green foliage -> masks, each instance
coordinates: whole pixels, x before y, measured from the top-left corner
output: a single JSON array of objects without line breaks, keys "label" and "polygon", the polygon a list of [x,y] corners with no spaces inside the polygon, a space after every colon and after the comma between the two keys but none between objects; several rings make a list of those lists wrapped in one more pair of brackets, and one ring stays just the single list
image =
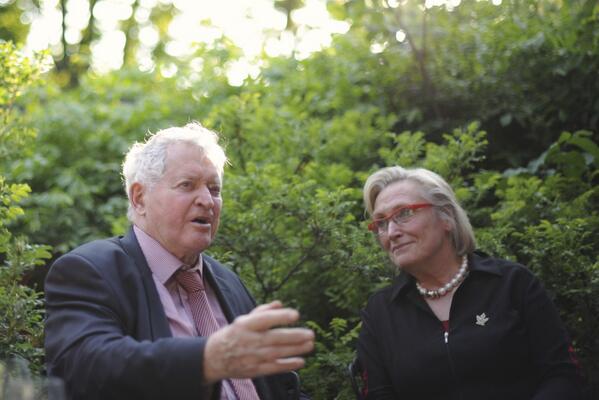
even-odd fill
[{"label": "green foliage", "polygon": [[37,151],[34,157],[14,160],[10,167],[17,179],[27,181],[34,192],[24,203],[30,210],[23,220],[22,230],[33,240],[50,244],[58,253],[63,253],[86,241],[104,236],[110,233],[113,227],[121,233],[123,225],[120,217],[125,214],[126,204],[120,173],[122,157],[132,142],[143,139],[147,132],[173,125],[180,125],[196,118],[196,112],[192,105],[190,91],[179,87],[174,80],[162,79],[156,74],[146,74],[125,70],[113,75],[99,77],[91,76],[82,80],[80,87],[64,95],[51,85],[38,94],[44,98],[44,103],[30,102],[27,106],[30,124],[39,130]]},{"label": "green foliage", "polygon": [[323,328],[316,323],[310,321],[306,325],[316,332],[316,343],[314,356],[310,363],[302,373],[305,380],[306,391],[315,399],[350,400],[356,398],[350,386],[343,383],[348,382],[347,367],[354,357],[353,345],[358,336],[360,325],[341,318],[333,318],[327,328]]},{"label": "green foliage", "polygon": [[[18,283],[23,276],[10,271],[15,264],[11,262],[4,265],[0,271],[0,311],[2,315],[0,322],[0,357],[6,359],[16,356],[22,357],[31,362],[31,367],[37,370],[41,368],[41,362],[43,358],[43,303],[41,299],[41,293],[24,285]],[[24,247],[21,254],[10,253],[6,256],[18,262],[23,262],[22,257],[36,260],[28,266],[38,265],[37,261],[48,257],[47,251],[39,248],[26,247],[17,242],[13,245]]]},{"label": "green foliage", "polygon": [[[353,23],[349,33],[334,43],[340,53],[351,45],[351,54],[343,58],[354,60],[353,81],[370,88],[369,95],[380,108],[399,117],[395,132],[423,130],[435,141],[446,129],[462,125],[475,118],[481,122],[482,129],[493,134],[489,136],[489,162],[496,168],[502,165],[519,166],[537,155],[555,141],[561,131],[587,129],[597,133],[599,126],[599,103],[596,73],[599,68],[599,5],[595,1],[507,0],[497,7],[489,1],[468,0],[449,10],[444,5],[421,9],[422,1],[408,1],[393,9],[385,0],[328,1],[335,17]],[[406,37],[400,41],[396,39],[397,31]],[[364,53],[369,55],[369,62],[362,61]]]},{"label": "green foliage", "polygon": [[593,385],[597,385],[599,378],[597,371],[599,367],[596,354],[599,343],[595,334],[599,326],[595,317],[599,309],[599,259],[597,253],[599,246],[599,189],[595,183],[598,161],[597,144],[591,141],[587,132],[568,133],[564,131],[558,141],[527,169],[509,171],[503,176],[486,174],[479,177],[477,182],[482,191],[493,192],[497,205],[486,210],[489,220],[477,231],[480,246],[492,253],[515,259],[531,268],[541,279],[559,306],[561,315],[574,340],[574,345]]},{"label": "green foliage", "polygon": [[[317,349],[302,372],[302,380],[314,398],[351,398],[345,367],[353,356],[360,311],[371,293],[390,282],[392,272],[385,255],[367,230],[361,203],[361,188],[368,174],[385,165],[422,166],[438,172],[451,183],[471,218],[481,250],[524,263],[540,276],[558,306],[595,392],[599,386],[599,348],[596,337],[599,231],[597,189],[599,90],[599,6],[595,1],[505,0],[497,7],[489,1],[466,0],[452,10],[442,7],[420,8],[421,1],[407,1],[394,8],[385,0],[328,1],[333,16],[352,23],[348,34],[335,36],[330,47],[304,60],[262,57],[262,74],[237,88],[227,84],[226,66],[239,58],[239,50],[225,38],[212,48],[201,46],[188,63],[165,57],[162,43],[152,50],[157,65],[155,71],[143,73],[131,68],[104,75],[81,74],[78,85],[66,91],[51,83],[15,100],[24,86],[36,76],[35,63],[30,64],[16,52],[1,53],[0,88],[4,135],[13,147],[0,146],[0,164],[3,168],[1,221],[11,220],[0,241],[2,257],[33,266],[45,249],[17,244],[20,236],[52,245],[55,257],[88,240],[125,231],[126,202],[119,173],[123,155],[129,145],[151,131],[196,120],[222,133],[232,165],[225,174],[224,201],[221,229],[210,252],[238,272],[260,302],[278,298],[301,311],[304,322],[317,331]],[[150,19],[164,36],[173,15],[168,5],[153,10]],[[35,310],[35,295],[26,289],[17,295]],[[276,4],[289,12],[303,2],[283,1]],[[159,71],[176,66],[177,76],[165,79]],[[16,346],[20,339],[7,336],[6,346]],[[17,332],[40,332],[37,324]],[[38,130],[35,149],[30,141]]]},{"label": "green foliage", "polygon": [[48,247],[29,244],[26,237],[13,235],[10,224],[25,213],[19,204],[29,195],[30,189],[27,184],[10,183],[14,177],[4,170],[9,160],[20,154],[31,154],[34,131],[24,127],[15,102],[17,97],[39,77],[39,60],[25,58],[11,43],[0,43],[0,88],[0,163],[3,172],[0,176],[0,313],[0,358],[7,359],[14,356],[20,356],[30,361],[32,369],[40,369],[43,355],[42,322],[43,312],[40,292],[23,284],[24,275],[36,265],[41,265],[50,255]]},{"label": "green foliage", "polygon": [[4,145],[0,148],[0,160],[4,160],[14,157],[14,151],[7,145],[10,143],[22,148],[29,141],[35,136],[34,132],[30,129],[19,125],[20,121],[17,113],[14,112],[16,98],[22,95],[24,89],[26,88],[39,72],[38,65],[35,60],[30,60],[17,51],[13,44],[9,42],[0,42],[0,65],[3,67],[0,70],[0,123],[0,139]]},{"label": "green foliage", "polygon": [[[217,253],[244,278],[261,302],[277,298],[284,298],[318,321],[325,321],[337,315],[354,315],[361,305],[360,293],[368,289],[368,282],[363,281],[360,273],[346,273],[365,269],[375,257],[368,251],[372,243],[370,236],[358,225],[354,215],[358,191],[341,188],[331,191],[323,189],[315,180],[298,177],[286,178],[273,164],[258,170],[251,164],[245,176],[232,175],[227,178],[226,185],[234,189],[225,198],[225,208],[221,230],[216,245],[211,250]],[[322,295],[317,297],[304,296],[309,291],[318,291]]]},{"label": "green foliage", "polygon": [[[29,28],[28,26],[22,23],[22,16],[24,12],[23,8],[23,4],[15,0],[4,0],[0,5],[0,40],[8,42],[21,43],[25,41]],[[35,5],[31,4],[27,5],[31,7]]]}]

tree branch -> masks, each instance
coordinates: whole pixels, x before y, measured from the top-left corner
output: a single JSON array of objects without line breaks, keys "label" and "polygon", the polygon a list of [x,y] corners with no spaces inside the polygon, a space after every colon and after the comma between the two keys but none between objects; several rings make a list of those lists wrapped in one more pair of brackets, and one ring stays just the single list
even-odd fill
[{"label": "tree branch", "polygon": [[[441,118],[441,114],[436,99],[436,91],[429,74],[426,64],[426,54],[427,15],[426,11],[423,12],[422,29],[422,49],[419,49],[415,42],[414,38],[403,21],[400,6],[395,9],[394,15],[398,26],[404,33],[407,41],[412,51],[413,56],[417,64],[422,80],[422,90],[429,99],[436,118]],[[392,8],[389,4],[388,0],[384,0],[387,7]]]}]

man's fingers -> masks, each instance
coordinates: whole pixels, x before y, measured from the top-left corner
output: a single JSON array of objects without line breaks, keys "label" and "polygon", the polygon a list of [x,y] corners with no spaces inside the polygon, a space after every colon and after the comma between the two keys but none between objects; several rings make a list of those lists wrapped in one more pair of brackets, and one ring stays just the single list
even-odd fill
[{"label": "man's fingers", "polygon": [[258,351],[256,355],[259,360],[264,361],[270,362],[274,360],[290,357],[298,356],[312,351],[314,347],[313,341],[308,341],[301,343],[292,345],[280,346],[275,346],[264,348]]},{"label": "man's fingers", "polygon": [[265,310],[274,309],[278,309],[283,307],[282,303],[278,300],[276,300],[269,303],[263,304],[256,307],[252,310],[250,314],[254,313],[258,313]]},{"label": "man's fingers", "polygon": [[299,369],[304,367],[305,363],[304,359],[300,357],[291,357],[289,358],[284,358],[276,360],[269,362],[265,362],[261,363],[251,370],[241,374],[240,378],[252,378],[256,377],[269,375],[286,372]]},{"label": "man's fingers", "polygon": [[204,356],[210,363],[204,363],[205,377],[208,382],[212,382],[229,377],[253,377],[284,372],[303,367],[304,361],[299,355],[312,351],[314,347],[314,333],[311,329],[283,327],[295,323],[299,318],[299,314],[295,309],[284,308],[281,302],[276,301],[256,307],[250,314],[237,317],[233,323],[210,335],[206,344]]},{"label": "man's fingers", "polygon": [[296,310],[288,308],[283,308],[279,309],[266,309],[262,310],[238,317],[233,323],[242,325],[247,329],[253,331],[264,331],[276,326],[287,325],[295,323],[299,318],[299,314]]},{"label": "man's fingers", "polygon": [[303,368],[305,364],[305,359],[298,357],[294,357],[292,358],[285,358],[277,360],[273,362],[261,364],[258,368],[258,376],[270,375],[278,373],[287,372],[298,369]]},{"label": "man's fingers", "polygon": [[314,338],[314,333],[312,330],[305,328],[275,328],[277,329],[272,329],[261,334],[261,344],[264,346],[280,345],[299,344],[306,342],[313,342]]}]

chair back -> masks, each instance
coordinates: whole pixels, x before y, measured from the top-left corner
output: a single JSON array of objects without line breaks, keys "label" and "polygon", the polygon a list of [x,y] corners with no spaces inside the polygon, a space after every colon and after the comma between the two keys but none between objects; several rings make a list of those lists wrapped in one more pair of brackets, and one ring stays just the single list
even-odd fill
[{"label": "chair back", "polygon": [[288,374],[289,378],[287,388],[287,395],[289,400],[300,400],[300,381],[299,374],[293,370]]},{"label": "chair back", "polygon": [[365,400],[364,389],[363,372],[359,359],[356,356],[350,363],[347,368],[347,371],[356,400]]}]

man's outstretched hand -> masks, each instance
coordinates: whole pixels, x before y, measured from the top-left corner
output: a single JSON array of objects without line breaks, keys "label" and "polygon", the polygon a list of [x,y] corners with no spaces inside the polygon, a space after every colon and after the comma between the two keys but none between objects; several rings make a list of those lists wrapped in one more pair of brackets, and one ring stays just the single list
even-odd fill
[{"label": "man's outstretched hand", "polygon": [[304,359],[297,356],[312,351],[314,344],[314,331],[304,328],[288,328],[283,326],[295,323],[299,318],[299,314],[295,309],[284,308],[279,300],[256,307],[251,313],[236,318],[233,323],[217,331],[208,338],[204,355],[204,373],[207,383],[213,383],[220,380],[230,378],[248,378],[285,372],[304,367]]}]

